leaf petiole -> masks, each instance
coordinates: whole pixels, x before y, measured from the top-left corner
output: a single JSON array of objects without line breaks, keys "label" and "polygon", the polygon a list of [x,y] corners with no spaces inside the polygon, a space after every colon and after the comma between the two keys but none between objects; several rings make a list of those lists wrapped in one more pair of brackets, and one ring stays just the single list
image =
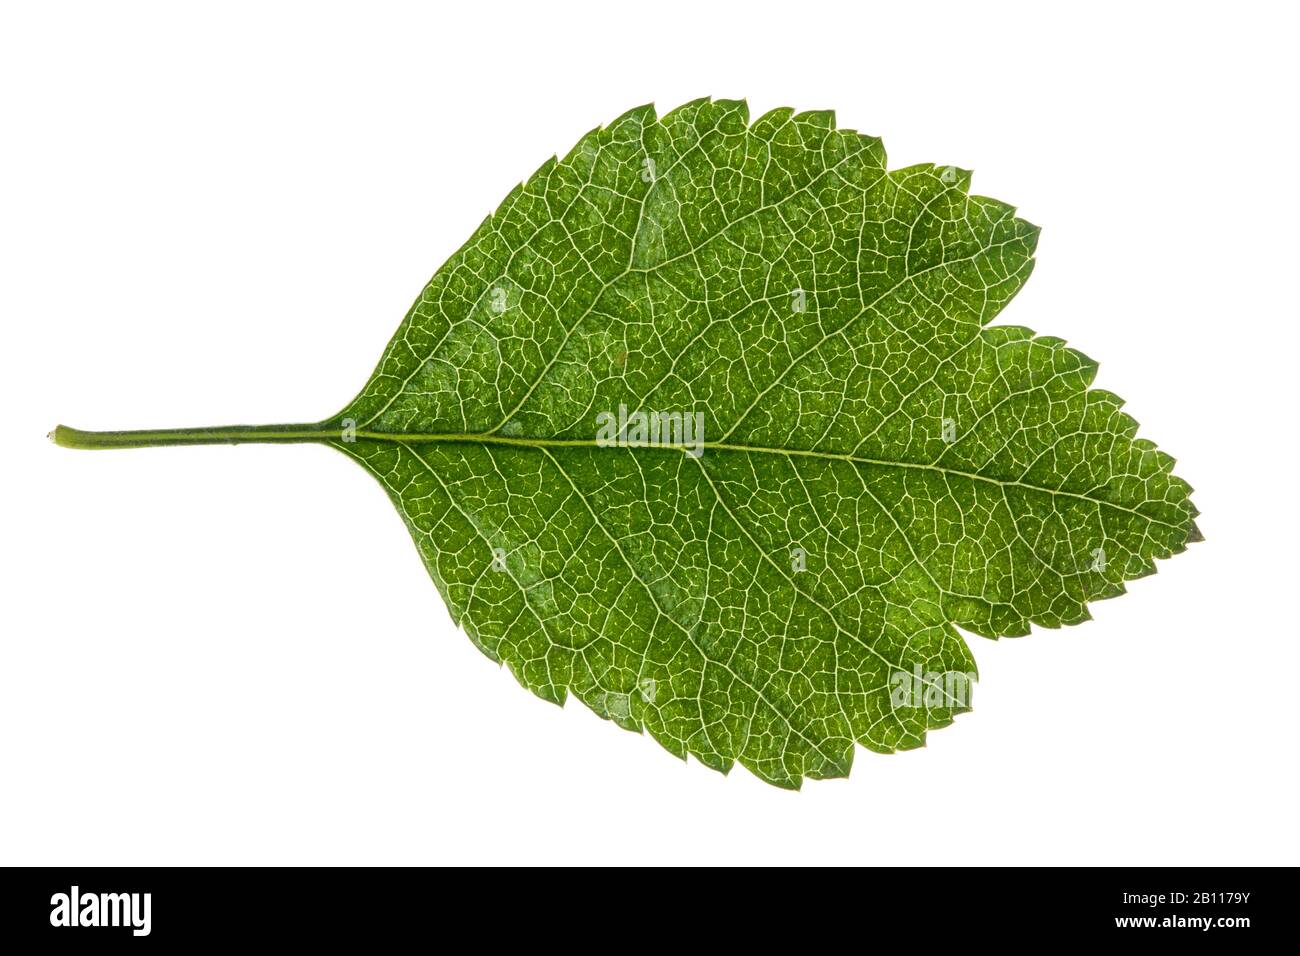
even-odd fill
[{"label": "leaf petiole", "polygon": [[284,425],[242,426],[114,431],[86,431],[59,425],[48,435],[56,444],[66,448],[85,449],[134,448],[186,445],[236,444],[250,442],[269,443],[318,442],[339,438],[338,426],[319,424],[290,424]]}]

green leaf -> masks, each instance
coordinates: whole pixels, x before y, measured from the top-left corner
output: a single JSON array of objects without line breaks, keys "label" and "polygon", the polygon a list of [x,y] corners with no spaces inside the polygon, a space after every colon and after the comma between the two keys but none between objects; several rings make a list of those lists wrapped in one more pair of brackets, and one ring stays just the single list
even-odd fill
[{"label": "green leaf", "polygon": [[337,416],[315,425],[94,434],[59,427],[55,440],[78,447],[249,441],[327,441],[358,461],[387,489],[457,624],[536,695],[561,704],[571,692],[601,715],[725,773],[737,761],[779,787],[848,773],[857,743],[881,753],[914,747],[969,706],[976,665],[957,627],[992,638],[1087,620],[1087,602],[1111,596],[1198,537],[1188,486],[1109,392],[1090,389],[1097,364],[1058,339],[990,323],[1029,278],[1038,231],[1001,202],[968,194],[969,172],[930,164],[888,171],[881,141],[836,127],[832,113],[776,110],[750,123],[744,102],[698,100],[659,118],[645,106],[587,134],[563,160],[550,159],[512,193],[423,289],[360,395]]}]

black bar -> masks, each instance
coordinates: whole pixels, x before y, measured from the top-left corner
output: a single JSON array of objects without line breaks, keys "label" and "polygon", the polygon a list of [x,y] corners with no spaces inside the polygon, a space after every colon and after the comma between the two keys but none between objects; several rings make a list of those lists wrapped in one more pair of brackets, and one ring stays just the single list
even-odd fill
[{"label": "black bar", "polygon": [[[618,927],[654,946],[699,946],[700,924],[713,924],[735,941],[754,932],[803,936],[806,947],[861,948],[867,940],[912,939],[907,949],[957,946],[974,937],[1004,942],[1125,940],[1181,946],[1202,940],[1230,946],[1276,936],[1292,925],[1288,905],[1295,880],[1291,869],[907,869],[764,873],[611,872],[550,877],[535,873],[449,873],[423,869],[61,868],[5,869],[0,897],[0,939],[36,943],[185,943],[311,942],[373,945],[421,939],[452,943],[466,932],[480,933],[481,945],[494,946],[496,934],[537,933],[534,943],[566,936],[570,945],[586,946]],[[80,906],[76,922],[117,922],[119,926],[70,925],[73,886]],[[582,942],[581,927],[607,927]]]}]

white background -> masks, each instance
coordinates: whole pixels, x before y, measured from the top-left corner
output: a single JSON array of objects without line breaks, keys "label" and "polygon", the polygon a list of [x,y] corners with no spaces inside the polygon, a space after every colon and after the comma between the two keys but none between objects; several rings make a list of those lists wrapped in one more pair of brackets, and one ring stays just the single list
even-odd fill
[{"label": "white background", "polygon": [[[0,20],[0,225],[3,548],[0,589],[0,864],[343,863],[1297,863],[1296,396],[1298,197],[1295,25],[1284,5],[978,4],[654,3],[551,4],[9,4]],[[663,111],[697,96],[748,97],[753,116],[779,105],[836,109],[842,125],[882,136],[894,167],[929,161],[975,169],[974,191],[1009,201],[1043,230],[1035,276],[999,320],[1060,336],[1103,363],[1097,386],[1114,390],[1195,487],[1205,541],[1094,610],[1095,622],[999,643],[971,637],[981,674],[975,709],[918,751],[886,757],[859,751],[851,778],[784,793],[737,769],[725,778],[598,719],[575,701],[562,710],[532,697],[456,632],[385,493],[362,469],[324,446],[250,446],[74,453],[45,440],[55,423],[101,428],[310,421],[335,413],[359,388],[421,285],[517,181],[593,127],[649,100]]]}]

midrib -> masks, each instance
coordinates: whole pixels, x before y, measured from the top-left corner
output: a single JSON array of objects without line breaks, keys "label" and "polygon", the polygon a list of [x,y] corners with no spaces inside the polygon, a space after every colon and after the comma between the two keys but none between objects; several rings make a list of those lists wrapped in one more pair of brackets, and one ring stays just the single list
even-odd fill
[{"label": "midrib", "polygon": [[[210,428],[88,432],[59,425],[49,436],[60,446],[83,449],[97,449],[252,443],[307,443],[344,444],[339,425],[295,425],[229,426]],[[1017,480],[1007,480],[928,463],[876,459],[844,453],[801,449],[787,449],[736,443],[702,442],[703,452],[759,454],[838,461],[871,466],[932,472],[1008,488],[1020,488],[1041,493],[1080,500],[1135,515],[1151,523],[1182,531],[1182,526],[1170,523],[1127,506],[1082,492],[1063,490]],[[388,432],[358,429],[352,434],[359,440],[412,444],[444,443],[490,445],[523,448],[608,448],[594,439],[536,438],[477,433],[426,433]],[[628,442],[617,447],[674,450],[684,453],[700,447],[695,445],[636,443]]]}]

